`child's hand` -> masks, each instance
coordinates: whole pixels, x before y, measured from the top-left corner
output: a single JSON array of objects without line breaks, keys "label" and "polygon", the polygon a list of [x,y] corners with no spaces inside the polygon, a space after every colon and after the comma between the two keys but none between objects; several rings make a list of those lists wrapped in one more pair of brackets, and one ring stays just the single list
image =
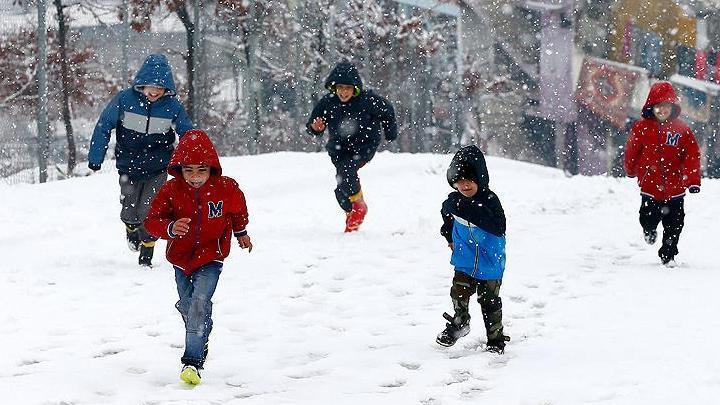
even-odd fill
[{"label": "child's hand", "polygon": [[248,235],[244,235],[237,238],[238,240],[239,246],[243,249],[248,249],[248,252],[251,252],[253,247],[250,237]]},{"label": "child's hand", "polygon": [[183,236],[187,234],[188,233],[190,228],[189,224],[191,220],[190,218],[180,218],[173,223],[172,229],[172,233],[179,236]]},{"label": "child's hand", "polygon": [[448,246],[451,250],[452,251],[454,251],[454,245],[453,243],[449,243]]},{"label": "child's hand", "polygon": [[312,123],[311,125],[312,129],[316,132],[323,132],[326,126],[323,119],[321,117],[317,117]]}]

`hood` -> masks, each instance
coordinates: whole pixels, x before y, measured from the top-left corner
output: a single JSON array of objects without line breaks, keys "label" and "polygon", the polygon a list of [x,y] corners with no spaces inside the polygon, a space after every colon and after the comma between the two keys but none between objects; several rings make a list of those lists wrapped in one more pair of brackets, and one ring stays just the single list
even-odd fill
[{"label": "hood", "polygon": [[489,176],[483,153],[476,145],[470,145],[460,149],[454,156],[447,171],[447,180],[451,187],[458,180],[462,178],[468,179],[477,183],[479,190],[489,189]]},{"label": "hood", "polygon": [[182,178],[181,166],[186,165],[208,165],[211,169],[211,175],[221,176],[222,170],[217,152],[212,142],[209,137],[204,131],[197,129],[193,129],[186,132],[180,141],[170,160],[167,170],[168,174],[173,176]]},{"label": "hood", "polygon": [[325,88],[333,93],[336,84],[340,84],[353,85],[355,88],[355,96],[359,95],[363,88],[363,84],[357,69],[352,63],[346,62],[342,62],[337,64],[328,77],[325,83]]},{"label": "hood", "polygon": [[170,65],[166,57],[161,54],[152,54],[147,57],[137,73],[133,82],[133,88],[139,92],[141,87],[147,85],[162,87],[167,89],[167,95],[176,95],[176,89]]},{"label": "hood", "polygon": [[653,107],[657,104],[664,102],[669,102],[673,104],[673,110],[669,119],[670,120],[677,118],[680,115],[681,109],[679,105],[679,100],[672,84],[666,81],[661,81],[653,84],[650,90],[646,101],[642,109],[642,116],[645,118],[654,118]]}]

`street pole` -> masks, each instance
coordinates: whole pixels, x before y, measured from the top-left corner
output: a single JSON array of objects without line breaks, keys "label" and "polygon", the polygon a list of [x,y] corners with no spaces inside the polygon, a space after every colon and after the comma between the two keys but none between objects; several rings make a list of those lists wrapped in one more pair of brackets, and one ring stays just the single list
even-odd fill
[{"label": "street pole", "polygon": [[193,54],[194,56],[192,61],[193,65],[192,67],[193,75],[193,86],[192,88],[193,92],[192,96],[193,104],[193,115],[191,118],[194,124],[198,126],[199,108],[200,104],[198,98],[199,94],[198,89],[199,87],[198,72],[200,64],[199,60],[200,58],[200,31],[201,33],[200,24],[200,15],[202,7],[202,0],[194,0],[194,23],[193,44]]},{"label": "street pole", "polygon": [[39,179],[40,183],[46,182],[48,177],[47,162],[49,153],[48,136],[47,90],[47,53],[46,0],[37,0],[38,20],[38,28],[37,35],[38,47],[37,70],[38,98],[37,123],[37,137],[39,168]]},{"label": "street pole", "polygon": [[129,4],[129,0],[123,0],[123,7],[122,11],[124,16],[122,27],[122,43],[121,47],[122,69],[122,76],[123,87],[128,86],[129,82],[129,77],[128,73],[129,67],[128,54],[130,23]]}]

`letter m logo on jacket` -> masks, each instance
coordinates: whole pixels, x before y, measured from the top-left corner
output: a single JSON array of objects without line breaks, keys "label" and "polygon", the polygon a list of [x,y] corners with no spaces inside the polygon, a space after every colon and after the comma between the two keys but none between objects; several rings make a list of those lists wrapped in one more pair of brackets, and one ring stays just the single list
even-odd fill
[{"label": "letter m logo on jacket", "polygon": [[208,218],[218,218],[222,216],[223,201],[222,200],[217,203],[215,203],[211,201],[208,202]]},{"label": "letter m logo on jacket", "polygon": [[679,133],[674,134],[668,131],[667,135],[666,144],[672,146],[677,146],[678,144],[679,139],[682,135]]}]

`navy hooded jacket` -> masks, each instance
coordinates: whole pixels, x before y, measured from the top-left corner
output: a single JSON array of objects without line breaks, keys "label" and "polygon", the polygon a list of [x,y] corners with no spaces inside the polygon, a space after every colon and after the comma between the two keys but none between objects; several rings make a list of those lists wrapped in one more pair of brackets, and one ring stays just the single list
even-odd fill
[{"label": "navy hooded jacket", "polygon": [[[116,144],[115,148],[116,164],[119,173],[134,179],[148,178],[165,170],[174,149],[176,133],[181,136],[194,125],[176,95],[176,89],[169,63],[165,56],[160,54],[153,54],[148,56],[137,73],[132,87],[119,92],[107,105],[99,118],[93,133],[88,156],[88,160],[90,168],[99,168],[105,157],[112,130],[116,131]],[[150,102],[142,92],[142,87],[148,85],[165,88],[167,93],[154,102]]]},{"label": "navy hooded jacket", "polygon": [[[397,125],[393,107],[386,99],[376,94],[372,91],[363,89],[363,83],[355,66],[350,63],[344,62],[339,64],[332,70],[324,85],[330,92],[321,99],[314,108],[306,125],[308,132],[319,137],[323,132],[316,132],[311,127],[312,122],[319,117],[323,119],[329,132],[329,138],[326,148],[330,154],[335,154],[341,151],[347,151],[360,154],[376,150],[381,140],[381,130],[384,131],[385,137],[389,142],[397,138]],[[355,89],[355,94],[348,102],[343,103],[335,93],[336,84],[352,85]]]},{"label": "navy hooded jacket", "polygon": [[489,189],[489,178],[484,157],[476,146],[469,146],[460,150],[453,159],[447,173],[447,179],[451,186],[461,178],[474,181],[478,186],[478,192],[472,197],[466,197],[457,191],[450,193],[443,203],[441,211],[443,222],[441,233],[453,247],[451,262],[457,270],[479,280],[496,280],[502,278],[506,262],[505,245],[506,218],[501,204],[496,194]]}]

